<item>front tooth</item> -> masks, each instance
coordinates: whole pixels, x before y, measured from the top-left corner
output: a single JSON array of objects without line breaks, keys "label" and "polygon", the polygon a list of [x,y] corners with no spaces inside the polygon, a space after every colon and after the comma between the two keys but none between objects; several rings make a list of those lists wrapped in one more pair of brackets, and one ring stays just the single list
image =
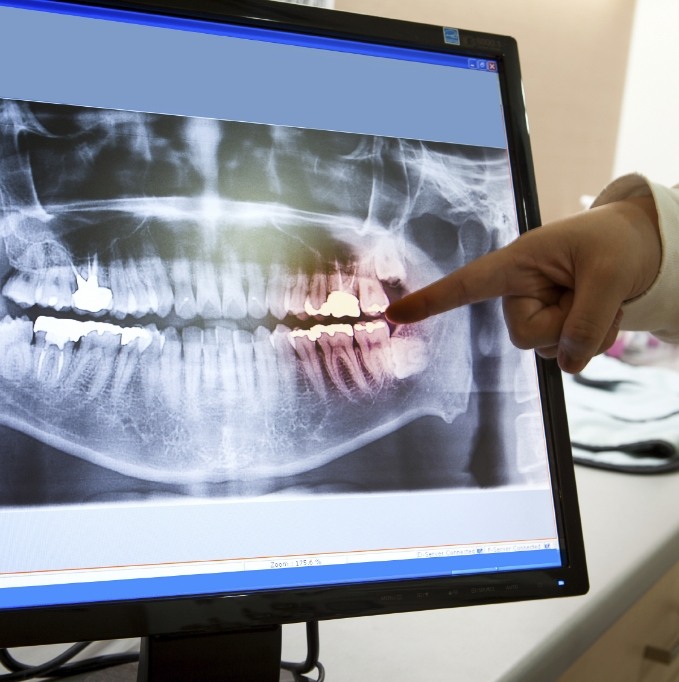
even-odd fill
[{"label": "front tooth", "polygon": [[406,272],[404,263],[393,238],[384,236],[378,239],[378,243],[374,246],[374,257],[375,271],[378,278],[392,286],[396,286],[405,282],[406,278]]},{"label": "front tooth", "polygon": [[233,336],[232,330],[222,326],[216,327],[217,345],[217,359],[219,375],[222,389],[225,400],[225,406],[228,408],[238,403],[240,398],[237,375]]},{"label": "front tooth", "polygon": [[182,342],[185,398],[187,407],[190,411],[194,413],[199,411],[199,399],[201,386],[202,352],[202,330],[196,327],[191,326],[183,329],[182,334]]},{"label": "front tooth", "polygon": [[217,389],[219,376],[218,355],[218,342],[216,328],[208,328],[203,330],[202,360],[201,383],[202,389],[206,396],[212,396]]},{"label": "front tooth", "polygon": [[403,379],[419,373],[425,370],[428,364],[427,348],[425,342],[421,339],[413,336],[407,337],[398,337],[392,336],[390,342],[392,361],[393,359],[394,376],[398,379]]},{"label": "front tooth", "polygon": [[181,405],[182,385],[181,387],[182,375],[182,360],[181,356],[182,352],[181,344],[178,333],[174,327],[169,327],[163,332],[164,340],[161,353],[160,361],[161,375],[164,389],[163,394],[164,401],[170,409],[178,411]]},{"label": "front tooth", "polygon": [[285,306],[285,298],[287,275],[283,267],[277,263],[273,263],[270,269],[266,292],[266,304],[269,310],[274,317],[279,320],[283,320],[287,315],[287,310]]},{"label": "front tooth", "polygon": [[238,383],[238,389],[245,402],[254,402],[257,398],[255,373],[254,370],[254,356],[253,337],[251,333],[244,330],[235,330],[233,333],[233,341],[234,353]]},{"label": "front tooth", "polygon": [[196,300],[198,313],[205,319],[220,319],[222,312],[222,306],[218,290],[217,279],[213,263],[210,261],[204,261],[196,270]]},{"label": "front tooth", "polygon": [[0,376],[14,383],[21,383],[25,376],[30,373],[32,368],[31,353],[31,344],[33,336],[33,323],[26,319],[13,319],[7,315],[0,323],[0,356],[2,360],[0,364]]},{"label": "front tooth", "polygon": [[197,307],[193,287],[193,281],[191,269],[191,264],[187,258],[183,257],[179,257],[172,262],[171,270],[171,274],[174,287],[174,306],[176,314],[187,321],[197,316]]},{"label": "front tooth", "polygon": [[318,343],[323,353],[324,362],[328,373],[335,386],[344,396],[354,401],[357,397],[355,392],[356,388],[365,393],[369,393],[370,389],[360,366],[353,343],[353,330],[351,325],[345,324],[326,326],[318,339]]},{"label": "front tooth", "polygon": [[248,286],[248,312],[251,317],[257,319],[262,319],[268,313],[266,302],[266,291],[263,273],[261,268],[258,264],[252,263],[246,263],[245,269]]},{"label": "front tooth", "polygon": [[247,314],[247,302],[244,291],[241,267],[234,257],[232,257],[221,266],[222,292],[222,314],[225,319],[243,319]]},{"label": "front tooth", "polygon": [[380,321],[354,325],[354,336],[358,345],[362,362],[374,383],[380,388],[386,379],[393,375],[393,363],[391,357],[390,339],[387,323]]}]

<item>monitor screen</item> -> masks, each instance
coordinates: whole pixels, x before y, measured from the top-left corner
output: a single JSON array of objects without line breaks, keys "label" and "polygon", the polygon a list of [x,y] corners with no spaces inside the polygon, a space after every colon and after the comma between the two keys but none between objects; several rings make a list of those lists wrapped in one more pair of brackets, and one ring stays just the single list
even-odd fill
[{"label": "monitor screen", "polygon": [[[208,602],[207,612],[191,611],[195,629],[252,623],[287,622],[355,615],[582,593],[587,583],[560,378],[555,366],[510,345],[498,300],[477,304],[410,326],[393,326],[383,315],[388,304],[539,224],[515,45],[511,39],[264,2],[68,3],[34,0],[1,0],[0,13],[0,376],[0,645],[155,634],[182,628],[180,615],[164,619],[127,617]],[[424,584],[433,588],[427,601],[408,597]],[[309,608],[271,609],[278,601]],[[210,602],[216,594],[239,598]]]}]

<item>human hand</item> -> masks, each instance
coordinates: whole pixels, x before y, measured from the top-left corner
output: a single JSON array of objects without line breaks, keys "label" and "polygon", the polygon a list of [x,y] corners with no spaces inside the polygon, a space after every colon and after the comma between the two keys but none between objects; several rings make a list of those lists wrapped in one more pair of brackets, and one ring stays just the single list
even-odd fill
[{"label": "human hand", "polygon": [[655,279],[659,270],[662,251],[654,202],[651,197],[638,197],[611,203],[529,231],[507,246],[480,258],[426,287],[392,304],[386,311],[387,318],[394,323],[415,322],[457,307],[495,297],[502,297],[504,316],[512,342],[521,349],[533,349],[544,358],[556,358],[562,370],[571,373],[580,372],[593,356],[606,350],[615,340],[622,318],[621,304],[645,292]]}]

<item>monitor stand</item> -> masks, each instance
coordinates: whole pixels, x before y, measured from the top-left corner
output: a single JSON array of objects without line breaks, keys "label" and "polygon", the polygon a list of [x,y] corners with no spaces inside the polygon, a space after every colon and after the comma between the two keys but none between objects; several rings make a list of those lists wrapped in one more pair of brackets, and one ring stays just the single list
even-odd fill
[{"label": "monitor stand", "polygon": [[279,682],[281,659],[281,626],[273,626],[240,631],[199,634],[177,634],[145,637],[141,641],[140,659],[136,682],[167,682],[171,680],[191,680],[197,682]]}]

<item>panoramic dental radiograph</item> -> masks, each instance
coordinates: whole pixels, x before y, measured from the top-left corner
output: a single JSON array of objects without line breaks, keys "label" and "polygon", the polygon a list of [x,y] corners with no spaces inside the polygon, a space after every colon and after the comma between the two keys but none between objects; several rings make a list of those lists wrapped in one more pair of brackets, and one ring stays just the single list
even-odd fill
[{"label": "panoramic dental radiograph", "polygon": [[497,302],[477,304],[410,326],[392,326],[383,315],[388,303],[517,236],[506,150],[270,125],[0,100],[0,420],[2,436],[0,504],[34,504],[171,495],[220,496],[497,486],[541,481],[540,453],[531,450],[540,410],[530,357],[511,348]]}]

